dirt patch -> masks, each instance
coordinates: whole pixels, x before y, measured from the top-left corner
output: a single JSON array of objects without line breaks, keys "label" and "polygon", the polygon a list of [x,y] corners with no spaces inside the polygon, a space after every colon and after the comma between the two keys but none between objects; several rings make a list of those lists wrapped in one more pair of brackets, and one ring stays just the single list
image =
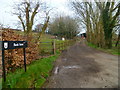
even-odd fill
[{"label": "dirt patch", "polygon": [[57,61],[51,77],[50,77],[48,81],[45,85],[44,87],[47,88],[117,88],[118,86],[118,56],[116,56],[101,52],[101,51],[96,50],[89,47],[84,44],[84,41],[77,43],[69,48],[69,49],[64,51]]}]

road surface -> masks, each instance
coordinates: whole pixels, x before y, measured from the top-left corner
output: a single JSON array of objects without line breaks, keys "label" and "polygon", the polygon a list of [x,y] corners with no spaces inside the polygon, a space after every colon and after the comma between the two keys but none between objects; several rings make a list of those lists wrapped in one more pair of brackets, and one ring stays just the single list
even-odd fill
[{"label": "road surface", "polygon": [[58,59],[55,64],[55,68],[53,70],[52,74],[46,83],[43,87],[48,88],[118,88],[118,57],[117,55],[113,55],[105,53],[89,47],[84,44],[84,41],[81,41],[72,46],[67,50],[66,49]]}]

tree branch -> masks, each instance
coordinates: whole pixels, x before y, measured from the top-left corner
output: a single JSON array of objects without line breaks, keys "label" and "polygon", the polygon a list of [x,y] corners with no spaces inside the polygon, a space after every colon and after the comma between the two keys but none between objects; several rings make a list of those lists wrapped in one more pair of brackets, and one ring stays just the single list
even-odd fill
[{"label": "tree branch", "polygon": [[31,19],[31,25],[33,25],[34,18],[35,16],[38,12],[37,11],[39,7],[39,3],[38,2],[32,14]]},{"label": "tree branch", "polygon": [[18,18],[19,18],[21,23],[23,27],[24,33],[26,30],[25,29],[25,25],[21,17],[22,16],[18,16]]}]

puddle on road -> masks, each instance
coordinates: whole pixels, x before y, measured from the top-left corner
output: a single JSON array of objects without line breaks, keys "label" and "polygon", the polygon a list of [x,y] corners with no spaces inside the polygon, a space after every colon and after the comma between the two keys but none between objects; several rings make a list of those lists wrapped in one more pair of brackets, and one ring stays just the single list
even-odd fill
[{"label": "puddle on road", "polygon": [[67,61],[67,58],[64,58],[63,61]]},{"label": "puddle on road", "polygon": [[[76,65],[77,66],[63,66],[62,70],[69,69],[76,69],[80,68],[80,67]],[[59,72],[59,67],[56,67],[55,70],[54,74],[58,74]]]},{"label": "puddle on road", "polygon": [[78,66],[63,66],[63,68],[70,69],[76,69],[81,67]]}]

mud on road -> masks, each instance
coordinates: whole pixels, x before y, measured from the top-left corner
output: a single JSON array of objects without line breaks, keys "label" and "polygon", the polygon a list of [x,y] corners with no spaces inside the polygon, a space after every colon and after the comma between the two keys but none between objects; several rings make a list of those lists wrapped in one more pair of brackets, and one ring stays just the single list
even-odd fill
[{"label": "mud on road", "polygon": [[113,55],[102,52],[89,47],[84,44],[84,41],[80,42],[79,42],[72,46],[67,50],[66,49],[58,59],[55,64],[55,67],[51,76],[48,80],[46,84],[43,86],[46,88],[117,88],[118,86],[118,56]]}]

